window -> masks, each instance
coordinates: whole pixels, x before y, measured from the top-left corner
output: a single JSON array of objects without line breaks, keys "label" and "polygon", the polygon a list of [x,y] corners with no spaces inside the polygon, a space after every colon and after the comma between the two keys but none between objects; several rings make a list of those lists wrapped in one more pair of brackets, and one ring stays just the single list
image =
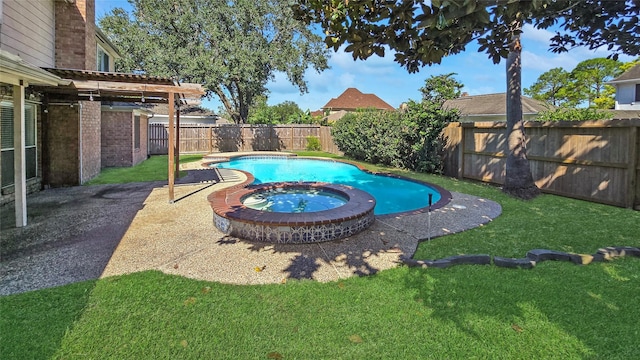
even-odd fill
[{"label": "window", "polygon": [[635,100],[636,102],[640,102],[640,84],[636,84],[635,89]]},{"label": "window", "polygon": [[[6,187],[14,184],[14,139],[13,134],[14,130],[13,121],[14,112],[13,103],[3,101],[0,105],[1,133],[1,146],[2,180],[1,187]],[[31,179],[37,177],[37,150],[36,107],[32,104],[25,104],[25,148],[26,178]]]},{"label": "window", "polygon": [[97,50],[97,69],[98,71],[109,72],[110,70],[110,58],[106,51],[98,45]]},{"label": "window", "polygon": [[134,118],[134,149],[140,149],[140,117],[141,116],[137,115]]}]

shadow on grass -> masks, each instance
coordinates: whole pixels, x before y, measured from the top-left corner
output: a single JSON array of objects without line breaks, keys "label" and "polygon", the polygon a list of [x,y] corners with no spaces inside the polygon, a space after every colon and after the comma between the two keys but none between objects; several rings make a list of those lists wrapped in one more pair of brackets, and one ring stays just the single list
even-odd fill
[{"label": "shadow on grass", "polygon": [[92,280],[73,284],[66,286],[47,289],[20,294],[0,297],[0,333],[2,337],[0,344],[0,353],[3,359],[43,359],[53,357],[59,349],[66,334],[73,330],[75,323],[84,313],[96,281]]},{"label": "shadow on grass", "polygon": [[405,281],[405,287],[416,294],[415,300],[431,310],[434,317],[453,325],[475,343],[480,344],[477,354],[491,354],[490,343],[504,343],[505,337],[513,349],[529,352],[541,358],[561,356],[558,352],[560,348],[568,357],[631,358],[640,358],[640,351],[637,347],[637,321],[640,311],[635,303],[640,296],[640,276],[634,270],[634,258],[624,259],[586,267],[566,263],[546,262],[534,269],[517,271],[489,266],[461,267],[445,269],[409,269]]}]

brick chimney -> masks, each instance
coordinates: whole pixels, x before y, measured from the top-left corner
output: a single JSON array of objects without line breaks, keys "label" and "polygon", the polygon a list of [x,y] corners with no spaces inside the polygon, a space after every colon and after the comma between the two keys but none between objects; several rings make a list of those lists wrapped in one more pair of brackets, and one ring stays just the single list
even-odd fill
[{"label": "brick chimney", "polygon": [[55,0],[55,63],[57,68],[85,70],[97,70],[96,59],[95,14],[95,0]]}]

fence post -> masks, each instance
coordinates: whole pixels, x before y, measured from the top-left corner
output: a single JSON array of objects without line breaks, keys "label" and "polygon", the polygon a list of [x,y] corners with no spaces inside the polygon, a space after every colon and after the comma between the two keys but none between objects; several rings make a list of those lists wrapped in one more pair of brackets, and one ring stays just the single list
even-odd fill
[{"label": "fence post", "polygon": [[213,153],[213,135],[212,126],[211,124],[208,128],[208,150],[209,154]]},{"label": "fence post", "polygon": [[628,161],[629,161],[627,169],[627,184],[628,188],[626,192],[627,196],[625,203],[625,207],[629,208],[633,208],[635,204],[637,185],[636,187],[637,175],[637,168],[639,160],[638,157],[638,126],[634,126],[635,124],[631,123],[629,128],[628,137],[629,135],[628,152]]},{"label": "fence post", "polygon": [[458,171],[457,178],[459,179],[463,179],[464,177],[464,155],[465,145],[464,147],[465,141],[465,128],[461,122],[460,124],[460,139],[458,149]]}]

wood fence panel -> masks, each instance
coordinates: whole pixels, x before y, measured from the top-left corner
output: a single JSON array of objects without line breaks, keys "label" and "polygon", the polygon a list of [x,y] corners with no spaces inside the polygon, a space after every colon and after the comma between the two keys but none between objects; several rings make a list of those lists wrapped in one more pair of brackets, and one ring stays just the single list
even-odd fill
[{"label": "wood fence panel", "polygon": [[[640,119],[624,120],[546,123],[528,122],[525,126],[527,137],[527,154],[534,179],[543,192],[619,206],[640,208],[640,186],[638,182],[640,175],[640,142],[639,135]],[[480,180],[500,184],[504,184],[506,153],[506,123],[474,123],[450,124],[443,133],[446,139],[445,150],[454,152],[445,156],[445,175],[455,176]],[[456,129],[461,129],[461,134],[456,134]],[[463,164],[455,164],[454,158]]]},{"label": "wood fence panel", "polygon": [[161,124],[149,124],[148,137],[148,150],[150,155],[168,154],[168,133],[165,125]]},{"label": "wood fence panel", "polygon": [[[313,124],[253,125],[220,124],[222,125],[180,125],[180,151],[184,153],[202,153],[248,151],[268,151],[305,150],[307,146],[307,137],[312,136],[319,138],[322,146],[322,150],[333,153],[342,154],[333,141],[329,127],[323,127]],[[149,154],[167,154],[167,124],[149,124]]]},{"label": "wood fence panel", "polygon": [[319,129],[319,134],[321,146],[322,151],[340,155],[345,155],[338,147],[335,143],[332,136],[331,131],[331,127],[327,126],[321,126]]}]

